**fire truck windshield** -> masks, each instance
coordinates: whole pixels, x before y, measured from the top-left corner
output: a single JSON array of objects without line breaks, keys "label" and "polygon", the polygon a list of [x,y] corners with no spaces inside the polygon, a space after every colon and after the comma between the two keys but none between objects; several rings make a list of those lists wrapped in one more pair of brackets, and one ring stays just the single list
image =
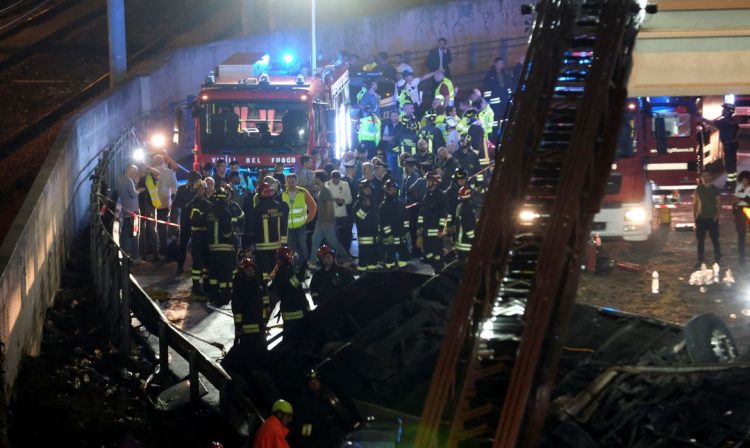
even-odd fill
[{"label": "fire truck windshield", "polygon": [[306,103],[268,100],[251,102],[231,101],[223,101],[207,102],[203,104],[199,120],[201,148],[202,153],[241,153],[245,154],[268,153],[302,153],[307,149],[309,117]]},{"label": "fire truck windshield", "polygon": [[616,160],[635,157],[637,148],[637,141],[635,124],[636,114],[632,112],[625,112],[623,119],[623,123],[620,131],[615,158]]},{"label": "fire truck windshield", "polygon": [[652,107],[651,129],[652,135],[655,135],[656,123],[656,118],[663,118],[666,133],[666,137],[691,137],[691,116],[684,106],[660,106]]}]

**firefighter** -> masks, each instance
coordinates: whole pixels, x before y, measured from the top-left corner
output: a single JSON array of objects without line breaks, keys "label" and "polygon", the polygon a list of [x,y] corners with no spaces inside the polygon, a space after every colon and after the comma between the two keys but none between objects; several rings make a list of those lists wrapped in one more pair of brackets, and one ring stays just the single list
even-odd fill
[{"label": "firefighter", "polygon": [[189,210],[189,226],[185,227],[190,229],[191,250],[192,258],[192,292],[199,295],[205,294],[204,290],[201,286],[201,279],[206,287],[209,275],[209,257],[207,223],[207,218],[208,212],[212,205],[210,201],[205,197],[207,186],[205,181],[196,181],[193,185],[196,195],[194,199],[189,202],[186,209]]},{"label": "firefighter", "polygon": [[373,187],[371,182],[365,178],[359,181],[359,195],[353,210],[357,229],[359,252],[357,272],[363,273],[368,270],[377,268],[377,250],[375,246],[375,240],[377,236],[378,224],[377,206],[373,203],[372,196]]},{"label": "firefighter", "polygon": [[442,182],[440,186],[441,190],[445,190],[449,188],[454,178],[456,171],[461,168],[460,164],[444,146],[438,149],[436,161],[441,172]]},{"label": "firefighter", "polygon": [[365,104],[363,108],[363,116],[359,121],[358,133],[357,134],[360,145],[367,149],[368,158],[371,158],[375,156],[376,149],[380,142],[381,134],[381,124],[380,120],[374,112],[372,106],[369,104]]},{"label": "firefighter", "polygon": [[415,117],[404,117],[401,121],[402,127],[397,137],[395,146],[393,150],[399,155],[399,170],[402,167],[401,158],[404,154],[408,157],[412,157],[416,154],[417,148],[417,143],[419,139],[417,131],[418,131],[418,124]]},{"label": "firefighter", "polygon": [[388,180],[385,184],[386,197],[380,207],[380,225],[383,243],[385,247],[385,266],[389,269],[405,267],[407,265],[408,255],[406,244],[406,234],[409,229],[409,221],[404,204],[399,198],[399,186],[392,180]]},{"label": "firefighter", "polygon": [[288,207],[285,203],[276,198],[275,186],[263,182],[258,185],[258,192],[257,203],[254,208],[250,226],[252,237],[252,241],[255,246],[255,257],[259,270],[264,281],[268,280],[275,264],[277,250],[287,243]]},{"label": "firefighter", "polygon": [[274,292],[280,302],[280,313],[283,320],[283,327],[284,331],[283,338],[286,344],[297,345],[304,337],[304,328],[303,318],[308,310],[308,303],[300,281],[296,276],[294,267],[296,254],[292,249],[284,246],[276,251],[276,265],[271,274],[271,281],[270,290]]},{"label": "firefighter", "polygon": [[313,275],[310,282],[310,290],[313,302],[316,306],[326,302],[336,295],[341,288],[350,284],[354,281],[354,277],[349,270],[336,264],[335,259],[335,251],[329,246],[324,244],[318,250],[317,255],[322,267],[317,271]]},{"label": "firefighter", "polygon": [[460,166],[466,170],[469,176],[475,175],[480,169],[480,162],[478,157],[475,152],[471,150],[471,145],[468,138],[462,137],[460,144],[460,150],[455,152],[453,155],[455,159],[459,162]]},{"label": "firefighter", "polygon": [[219,186],[215,191],[213,205],[209,210],[207,218],[209,242],[210,298],[214,305],[221,306],[228,304],[231,298],[231,282],[236,263],[236,236],[233,229],[232,220],[227,190]]},{"label": "firefighter", "polygon": [[235,344],[239,344],[251,351],[266,350],[266,337],[265,317],[269,315],[268,303],[263,300],[266,295],[261,281],[258,274],[255,262],[249,258],[245,258],[240,262],[239,269],[233,280],[232,297],[232,310],[235,327]]},{"label": "firefighter", "polygon": [[238,249],[242,247],[242,236],[244,232],[245,222],[245,214],[241,205],[235,201],[235,192],[229,187],[225,187],[228,196],[227,198],[231,219],[232,227],[235,237],[235,248]]},{"label": "firefighter", "polygon": [[467,170],[459,168],[452,177],[451,185],[444,191],[446,204],[446,229],[448,234],[453,234],[456,224],[455,218],[458,216],[455,213],[458,202],[458,191],[466,184],[468,175]]},{"label": "firefighter", "polygon": [[324,448],[339,446],[340,440],[346,433],[338,422],[330,399],[332,395],[322,383],[318,371],[314,369],[307,373],[307,386],[305,391],[294,405],[296,411],[294,420],[290,427],[289,441],[296,448]]},{"label": "firefighter", "polygon": [[727,174],[726,187],[734,189],[737,178],[737,151],[739,146],[738,139],[738,134],[741,122],[739,118],[734,116],[736,108],[734,104],[728,103],[722,104],[722,117],[714,120],[702,119],[702,121],[716,127],[719,131],[719,138],[724,148],[724,157],[725,167]]},{"label": "firefighter", "polygon": [[424,139],[428,144],[428,152],[433,153],[439,148],[446,146],[446,142],[443,133],[436,125],[437,114],[434,109],[431,108],[426,111],[418,131],[418,139]]},{"label": "firefighter", "polygon": [[475,213],[472,201],[472,193],[471,189],[468,185],[464,185],[459,189],[457,198],[458,202],[455,213],[456,219],[455,219],[457,231],[456,232],[455,249],[460,260],[465,262],[471,249],[475,236],[476,224]]},{"label": "firefighter", "polygon": [[426,262],[432,266],[437,274],[443,267],[443,254],[442,239],[444,235],[444,231],[446,219],[446,207],[444,193],[438,188],[441,180],[439,172],[433,171],[426,175],[427,192],[422,200],[418,217],[417,246],[421,248],[425,255]]},{"label": "firefighter", "polygon": [[169,215],[173,217],[179,215],[179,221],[180,226],[178,243],[177,270],[176,274],[179,276],[183,273],[187,250],[191,235],[190,222],[190,210],[187,205],[196,197],[195,183],[200,181],[200,174],[196,171],[190,171],[187,176],[187,183],[178,187],[172,205],[172,211]]},{"label": "firefighter", "polygon": [[252,448],[290,448],[285,438],[289,432],[288,427],[292,421],[293,409],[291,404],[283,399],[278,399],[272,406],[271,411],[271,415],[260,427],[256,433],[253,441]]}]

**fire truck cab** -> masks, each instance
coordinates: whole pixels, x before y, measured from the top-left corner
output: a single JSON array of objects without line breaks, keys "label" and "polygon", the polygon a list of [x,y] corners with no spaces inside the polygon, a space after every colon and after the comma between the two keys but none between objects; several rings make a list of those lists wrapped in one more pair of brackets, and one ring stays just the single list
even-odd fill
[{"label": "fire truck cab", "polygon": [[214,162],[218,159],[237,160],[241,165],[255,169],[272,166],[280,162],[293,168],[299,165],[301,156],[305,154],[325,158],[338,133],[335,127],[336,108],[348,105],[347,98],[332,98],[331,88],[338,84],[338,90],[349,91],[340,85],[345,83],[346,69],[336,70],[332,67],[325,67],[320,76],[311,77],[289,71],[275,69],[267,54],[243,54],[234,54],[208,75],[191,110],[195,127],[194,168],[206,162]]}]

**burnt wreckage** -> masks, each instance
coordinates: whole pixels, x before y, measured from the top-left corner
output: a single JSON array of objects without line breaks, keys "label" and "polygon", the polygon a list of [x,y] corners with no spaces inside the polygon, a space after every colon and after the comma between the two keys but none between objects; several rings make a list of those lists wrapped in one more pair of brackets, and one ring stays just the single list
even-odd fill
[{"label": "burnt wreckage", "polygon": [[[264,353],[243,353],[241,345],[232,349],[222,365],[243,381],[246,394],[263,410],[278,397],[299,397],[307,370],[315,366],[330,389],[328,398],[335,410],[334,424],[353,441],[378,427],[367,415],[374,403],[383,414],[406,423],[397,434],[404,446],[494,447],[703,446],[739,446],[750,437],[750,401],[745,390],[746,364],[726,326],[714,315],[697,316],[684,327],[605,309],[574,305],[584,243],[602,198],[612,160],[625,98],[634,42],[643,12],[636,2],[616,0],[564,1],[546,0],[534,7],[535,24],[520,82],[500,144],[501,154],[487,193],[474,246],[465,265],[454,263],[433,278],[404,272],[368,273],[303,318],[309,337],[295,348],[283,343]],[[535,218],[530,222],[518,222],[519,210],[529,210]]]}]

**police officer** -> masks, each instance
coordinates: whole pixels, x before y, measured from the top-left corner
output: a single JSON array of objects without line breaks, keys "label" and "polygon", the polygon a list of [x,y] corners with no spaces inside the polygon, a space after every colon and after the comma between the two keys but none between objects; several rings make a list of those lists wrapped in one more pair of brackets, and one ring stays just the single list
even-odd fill
[{"label": "police officer", "polygon": [[235,327],[235,342],[252,351],[259,350],[266,350],[266,332],[264,316],[268,316],[268,303],[264,303],[265,292],[258,274],[255,262],[249,258],[245,258],[240,263],[238,272],[233,279],[232,298],[232,310]]},{"label": "police officer", "polygon": [[350,284],[354,281],[354,277],[349,270],[336,264],[335,259],[335,251],[329,246],[324,244],[318,250],[317,255],[322,267],[313,274],[310,283],[310,290],[312,298],[314,304],[319,305],[326,302],[336,295],[340,289]]},{"label": "police officer", "polygon": [[189,202],[186,208],[189,212],[189,224],[185,227],[190,229],[191,250],[192,258],[192,292],[199,295],[203,295],[204,291],[201,285],[201,279],[206,287],[209,275],[209,256],[207,224],[207,218],[208,212],[212,205],[210,201],[205,197],[207,187],[205,181],[196,181],[193,185],[196,195],[194,199]]},{"label": "police officer", "polygon": [[357,134],[360,145],[367,149],[368,158],[371,158],[375,156],[376,149],[380,142],[381,134],[381,122],[369,104],[365,104],[363,108],[363,116],[359,121],[358,134]]},{"label": "police officer", "polygon": [[375,244],[378,228],[378,217],[377,208],[372,199],[373,186],[370,180],[362,179],[359,184],[359,195],[354,207],[355,225],[356,223],[359,249],[359,256],[357,269],[360,273],[377,268],[377,251]]},{"label": "police officer", "polygon": [[283,336],[284,342],[293,345],[299,344],[305,336],[303,318],[308,310],[308,303],[300,281],[296,275],[294,267],[296,254],[290,248],[283,246],[276,251],[276,265],[271,274],[271,283],[269,289],[275,293],[280,303],[280,311],[283,322],[284,332]]},{"label": "police officer", "polygon": [[386,195],[384,200],[380,207],[380,225],[383,243],[385,247],[385,264],[386,268],[391,269],[395,267],[404,267],[407,265],[408,255],[406,244],[406,234],[409,228],[409,222],[404,204],[398,197],[399,190],[398,186],[394,181],[389,179],[385,184],[385,191]]},{"label": "police officer", "polygon": [[464,185],[459,189],[457,198],[458,202],[455,213],[456,217],[456,230],[455,249],[460,260],[465,262],[471,249],[475,236],[476,224],[475,213],[472,201],[472,192],[470,186]]},{"label": "police officer", "polygon": [[173,217],[179,215],[179,222],[180,226],[178,244],[177,267],[176,275],[181,275],[184,271],[184,264],[186,257],[187,246],[190,241],[191,234],[190,223],[190,211],[187,206],[196,196],[195,184],[200,180],[200,174],[196,171],[190,171],[187,176],[187,183],[178,187],[172,205],[172,210],[170,214]]},{"label": "police officer", "polygon": [[228,194],[225,188],[219,186],[215,191],[213,204],[209,210],[207,219],[208,223],[210,280],[209,278],[211,301],[217,306],[222,306],[230,302],[231,296],[231,282],[236,263],[236,235],[233,227]]},{"label": "police officer", "polygon": [[426,194],[421,202],[420,211],[418,219],[417,241],[417,245],[421,247],[424,252],[427,263],[431,265],[437,274],[443,267],[443,254],[442,239],[444,235],[446,212],[445,198],[443,193],[439,188],[440,180],[440,175],[435,170],[426,175],[427,190]]}]

